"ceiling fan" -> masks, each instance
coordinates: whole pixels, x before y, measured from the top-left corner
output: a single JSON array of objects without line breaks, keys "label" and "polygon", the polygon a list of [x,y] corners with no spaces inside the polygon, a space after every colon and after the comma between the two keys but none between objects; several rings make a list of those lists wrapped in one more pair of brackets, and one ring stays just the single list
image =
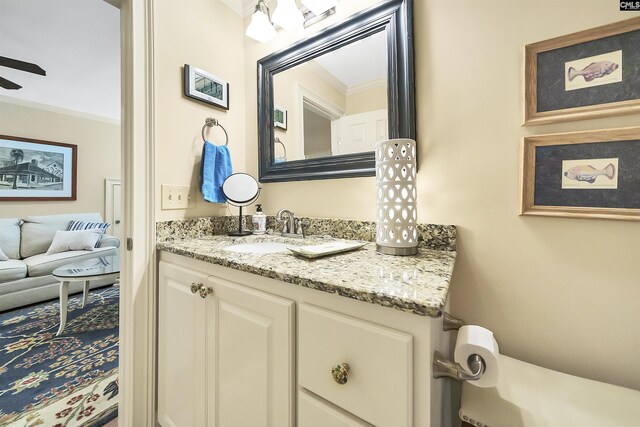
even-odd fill
[{"label": "ceiling fan", "polygon": [[[36,64],[18,60],[6,57],[0,56],[0,66],[2,66],[39,75],[46,76],[46,71]],[[7,79],[0,77],[0,87],[9,90],[17,90],[23,87],[22,86]]]}]

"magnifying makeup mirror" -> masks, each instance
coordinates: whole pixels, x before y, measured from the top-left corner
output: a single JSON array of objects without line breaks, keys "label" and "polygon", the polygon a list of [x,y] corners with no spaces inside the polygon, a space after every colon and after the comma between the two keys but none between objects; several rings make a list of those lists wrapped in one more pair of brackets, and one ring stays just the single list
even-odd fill
[{"label": "magnifying makeup mirror", "polygon": [[256,179],[251,175],[244,173],[234,173],[227,178],[223,183],[221,188],[223,193],[229,204],[239,207],[239,211],[238,230],[229,232],[228,236],[243,236],[252,235],[251,231],[242,231],[242,208],[255,202],[259,196],[261,190]]}]

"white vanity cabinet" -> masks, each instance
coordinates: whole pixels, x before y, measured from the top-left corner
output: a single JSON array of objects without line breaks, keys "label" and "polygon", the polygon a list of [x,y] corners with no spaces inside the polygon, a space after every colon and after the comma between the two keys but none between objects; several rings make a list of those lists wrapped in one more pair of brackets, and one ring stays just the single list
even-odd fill
[{"label": "white vanity cabinet", "polygon": [[174,264],[161,262],[159,272],[158,403],[158,423],[164,427],[186,427],[293,426],[294,387],[293,382],[294,370],[294,302]]},{"label": "white vanity cabinet", "polygon": [[[159,296],[158,423],[164,427],[440,427],[448,422],[450,414],[445,404],[443,382],[431,379],[431,360],[434,349],[449,354],[441,319],[435,319],[292,284],[162,251],[159,274]],[[196,295],[190,293],[193,282]]]}]

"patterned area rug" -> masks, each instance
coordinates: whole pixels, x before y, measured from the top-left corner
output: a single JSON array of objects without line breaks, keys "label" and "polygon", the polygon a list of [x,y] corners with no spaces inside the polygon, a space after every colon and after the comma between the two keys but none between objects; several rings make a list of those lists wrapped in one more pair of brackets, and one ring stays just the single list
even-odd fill
[{"label": "patterned area rug", "polygon": [[58,300],[0,313],[0,426],[31,427],[79,427],[100,426],[117,416],[118,374],[118,313],[119,291],[117,287],[109,287],[90,291],[89,302],[85,308],[81,308],[81,293],[69,299],[67,324],[62,336],[55,337],[59,324],[59,305]]}]

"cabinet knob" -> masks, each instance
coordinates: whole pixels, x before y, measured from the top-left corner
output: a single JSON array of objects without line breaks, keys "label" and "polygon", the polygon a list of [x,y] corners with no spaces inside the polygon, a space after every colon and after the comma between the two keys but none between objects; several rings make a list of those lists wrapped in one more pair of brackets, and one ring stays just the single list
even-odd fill
[{"label": "cabinet knob", "polygon": [[202,284],[199,290],[199,293],[202,299],[206,298],[209,294],[213,293],[213,289],[210,287],[206,287],[203,285]]},{"label": "cabinet knob", "polygon": [[200,288],[204,285],[196,283],[192,283],[190,286],[191,293],[195,295],[195,294],[199,292]]},{"label": "cabinet knob", "polygon": [[332,375],[335,382],[341,385],[346,384],[348,380],[348,376],[350,367],[347,363],[342,363],[333,366],[331,371]]}]

